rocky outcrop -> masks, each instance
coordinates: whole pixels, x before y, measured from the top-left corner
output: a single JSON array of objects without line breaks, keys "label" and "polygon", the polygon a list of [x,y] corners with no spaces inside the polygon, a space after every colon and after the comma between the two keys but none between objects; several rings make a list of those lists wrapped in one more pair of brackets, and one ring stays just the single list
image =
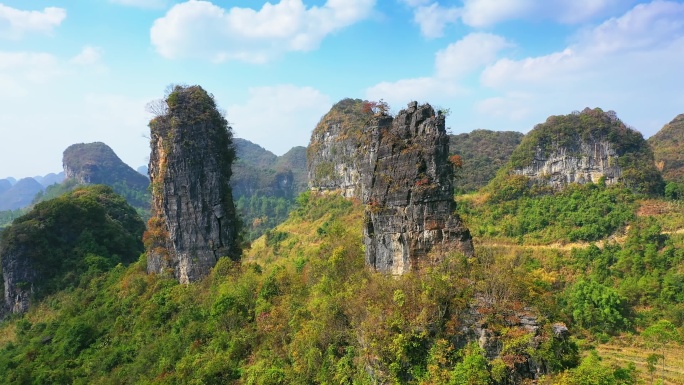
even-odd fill
[{"label": "rocky outcrop", "polygon": [[402,274],[419,266],[433,247],[440,245],[457,249],[469,255],[473,254],[472,240],[468,230],[454,213],[453,186],[453,165],[448,161],[449,141],[444,124],[444,117],[436,113],[430,105],[418,105],[412,102],[394,118],[380,111],[374,114],[365,110],[361,101],[346,99],[336,105],[321,121],[313,134],[309,150],[309,173],[311,189],[321,191],[337,191],[347,197],[361,199],[366,205],[364,232],[367,265],[378,271],[394,274]]},{"label": "rocky outcrop", "polygon": [[388,117],[377,119],[377,125],[372,130],[368,161],[364,176],[364,201],[367,205],[365,216],[364,237],[367,265],[378,271],[394,274],[403,274],[425,261],[428,253],[435,245],[449,244],[467,255],[473,255],[473,246],[469,231],[454,212],[455,206],[453,198],[453,165],[448,161],[449,139],[446,133],[443,116],[437,115],[429,104],[418,106],[415,101],[393,119]]},{"label": "rocky outcrop", "polygon": [[524,138],[512,154],[508,174],[522,175],[529,178],[531,183],[550,187],[556,190],[561,189],[571,183],[597,183],[604,180],[606,184],[620,183],[642,193],[657,194],[662,192],[662,177],[655,167],[652,152],[639,132],[627,126],[619,119],[614,111],[605,112],[599,108],[591,109],[587,108],[580,112],[576,111],[568,115],[549,117],[544,123],[536,125]]},{"label": "rocky outcrop", "polygon": [[[483,296],[476,296],[475,300],[464,314],[462,319],[463,325],[457,338],[457,346],[462,347],[471,341],[476,341],[489,361],[500,360],[507,366],[506,376],[509,383],[519,384],[527,380],[536,380],[542,375],[550,373],[554,370],[550,362],[545,361],[551,356],[558,360],[571,361],[578,358],[576,347],[571,340],[568,328],[562,323],[549,323],[539,316],[537,311],[530,307],[516,309],[512,307],[504,308],[493,308],[491,302],[486,300]],[[538,352],[543,344],[549,355],[545,357],[539,354],[533,357],[533,352]]]},{"label": "rocky outcrop", "polygon": [[0,250],[0,256],[2,264],[4,295],[3,309],[0,309],[0,320],[6,314],[14,313],[14,314],[26,312],[29,308],[30,304],[30,300],[33,294],[33,283],[37,281],[36,272],[35,268],[31,265],[29,256],[32,252],[30,244],[22,244],[11,248],[7,246],[4,250]]},{"label": "rocky outcrop", "polygon": [[367,128],[373,117],[372,111],[364,109],[364,101],[357,99],[344,99],[333,106],[329,112],[323,117],[314,130],[307,150],[309,187],[315,191],[338,191],[347,198],[361,198],[363,186],[362,182],[364,170],[368,168],[369,155],[368,151],[370,142]]},{"label": "rocky outcrop", "polygon": [[69,146],[63,153],[63,161],[64,175],[66,179],[73,179],[82,184],[99,184],[112,185],[116,183],[126,183],[130,188],[147,189],[149,182],[145,177],[124,163],[109,146],[101,142],[94,142],[92,143],[80,143]]},{"label": "rocky outcrop", "polygon": [[149,180],[122,161],[109,146],[101,142],[72,144],[63,153],[63,160],[64,176],[67,181],[75,181],[79,184],[103,184],[112,187],[114,191],[121,195],[134,207],[148,209],[150,198],[148,190],[149,186]]},{"label": "rocky outcrop", "polygon": [[608,185],[617,183],[620,179],[622,170],[619,165],[617,153],[611,143],[606,141],[596,141],[586,142],[581,140],[570,147],[554,146],[553,150],[546,156],[539,146],[530,165],[516,170],[516,174],[522,175],[544,181],[555,188],[560,188],[571,183],[597,183],[603,178]]},{"label": "rocky outcrop", "polygon": [[199,279],[206,275],[221,256],[239,259],[238,233],[239,227],[229,183],[231,175],[231,166],[235,156],[231,140],[231,130],[225,119],[218,111],[212,96],[199,86],[183,87],[177,86],[166,100],[168,109],[166,113],[153,119],[150,123],[151,153],[149,167],[149,172],[152,188],[152,217],[149,222],[145,240],[148,257],[148,272],[160,274],[170,271],[182,283],[188,283]]}]

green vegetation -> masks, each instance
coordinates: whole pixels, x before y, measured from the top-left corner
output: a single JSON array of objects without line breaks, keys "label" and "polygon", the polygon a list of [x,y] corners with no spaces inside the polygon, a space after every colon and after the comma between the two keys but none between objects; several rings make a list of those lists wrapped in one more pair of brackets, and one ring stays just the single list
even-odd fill
[{"label": "green vegetation", "polygon": [[680,114],[657,133],[648,139],[648,143],[652,148],[658,169],[663,173],[663,178],[667,181],[684,183],[684,114]]},{"label": "green vegetation", "polygon": [[[351,99],[347,98],[342,100],[335,104],[327,114],[323,116],[312,133],[312,141],[307,149],[307,159],[311,162],[312,158],[319,155],[322,143],[321,143],[324,133],[332,129],[340,133],[338,140],[353,138],[360,142],[364,134],[364,130],[372,118],[374,112],[368,103],[358,99]],[[319,140],[313,140],[315,138],[319,138]]]},{"label": "green vegetation", "polygon": [[463,160],[463,167],[457,174],[456,189],[461,192],[473,192],[487,185],[494,177],[497,171],[509,161],[511,154],[520,143],[523,137],[522,133],[507,131],[501,132],[478,129],[469,133],[450,135],[450,153],[459,155]]},{"label": "green vegetation", "polygon": [[[574,184],[555,193],[505,169],[482,191],[457,197],[457,208],[475,238],[476,256],[469,258],[448,249],[426,256],[435,262],[397,278],[378,274],[365,268],[362,242],[363,208],[358,201],[306,192],[295,198],[264,194],[243,195],[236,199],[237,208],[251,221],[250,236],[256,238],[239,262],[222,257],[207,278],[186,286],[166,277],[146,274],[146,255],[127,267],[121,253],[101,249],[113,241],[101,234],[83,236],[85,253],[70,251],[79,265],[25,315],[13,316],[0,325],[0,384],[32,383],[279,384],[519,384],[522,367],[532,357],[542,375],[536,383],[565,385],[662,383],[675,384],[684,382],[682,343],[684,323],[684,215],[680,182],[672,182],[665,188],[666,198],[647,197],[653,186],[647,172],[632,174],[637,185]],[[581,113],[549,119],[546,124],[559,127],[551,140],[571,140],[577,122],[587,129],[577,134],[584,139],[604,135],[622,142],[616,150],[637,153],[626,161],[629,169],[647,157],[637,137],[611,114],[587,109]],[[20,234],[37,241],[48,256],[65,249],[54,234]],[[84,197],[77,205],[92,206],[87,194],[77,190],[53,201],[40,203],[35,207],[62,207],[59,202]],[[52,217],[33,217],[20,221],[36,231]],[[88,216],[69,205],[69,218]],[[13,225],[2,237],[18,238]],[[244,161],[273,162],[257,155]],[[350,101],[345,108],[356,108],[359,101]],[[461,155],[465,169],[468,155]]]},{"label": "green vegetation", "polygon": [[143,223],[132,207],[127,204],[123,198],[117,195],[108,186],[97,185],[78,189],[54,199],[36,204],[30,212],[14,220],[13,224],[4,231],[0,243],[0,254],[5,258],[11,254],[22,260],[26,259],[39,281],[33,283],[33,291],[37,298],[77,284],[83,274],[100,272],[121,263],[126,263],[136,259],[142,250],[141,236],[144,228]]},{"label": "green vegetation", "polygon": [[477,237],[497,238],[504,237],[519,243],[545,244],[556,242],[595,241],[609,236],[626,226],[628,222],[635,218],[636,197],[629,189],[595,184],[579,185],[572,185],[557,194],[537,194],[533,188],[529,188],[526,178],[519,176],[508,180],[512,182],[505,186],[498,186],[486,202],[478,204],[468,196],[459,197],[459,211],[464,215],[472,233]]},{"label": "green vegetation", "polygon": [[587,108],[581,112],[577,111],[569,115],[549,117],[546,122],[535,126],[523,139],[519,146],[512,152],[509,165],[501,172],[497,178],[506,178],[512,170],[521,169],[532,164],[536,156],[547,158],[555,149],[564,148],[568,156],[579,153],[581,143],[609,142],[618,156],[618,164],[622,171],[620,179],[624,185],[638,192],[657,195],[661,195],[664,188],[661,175],[655,167],[653,160],[653,153],[639,132],[628,127],[618,119],[613,111],[603,112],[600,108],[592,109]]},{"label": "green vegetation", "polygon": [[246,240],[254,240],[287,219],[289,213],[294,206],[294,199],[290,199],[279,197],[252,195],[250,197],[242,196],[236,200],[236,208],[245,224],[244,228]]},{"label": "green vegetation", "polygon": [[243,139],[235,138],[234,143],[238,158],[232,167],[231,185],[236,207],[239,214],[244,223],[245,238],[251,242],[262,235],[268,230],[283,222],[287,218],[290,211],[294,206],[296,196],[307,188],[306,163],[306,149],[302,147],[295,147],[281,157],[277,156],[257,145]]},{"label": "green vegetation", "polygon": [[[423,384],[466,383],[474,379],[483,383],[511,376],[516,362],[527,352],[530,335],[520,329],[507,328],[499,311],[530,300],[528,290],[516,285],[529,281],[503,282],[513,294],[493,297],[481,311],[492,312],[488,322],[501,334],[506,359],[491,364],[474,345],[459,354],[457,342],[468,308],[477,296],[493,292],[491,285],[496,280],[490,264],[450,254],[442,263],[395,279],[365,270],[361,245],[362,206],[336,196],[318,197],[306,193],[298,198],[298,207],[277,230],[255,242],[247,260],[240,263],[221,258],[210,276],[198,283],[185,286],[161,276],[146,275],[144,257],[129,267],[119,265],[110,271],[84,276],[74,288],[51,295],[25,315],[0,326],[0,371],[6,374],[0,383],[275,383],[372,383],[376,381]],[[547,348],[535,351],[540,362],[556,362],[554,370],[561,371],[572,364],[576,349],[560,349],[545,325],[539,339]],[[532,268],[516,268],[517,274],[531,274]]]}]

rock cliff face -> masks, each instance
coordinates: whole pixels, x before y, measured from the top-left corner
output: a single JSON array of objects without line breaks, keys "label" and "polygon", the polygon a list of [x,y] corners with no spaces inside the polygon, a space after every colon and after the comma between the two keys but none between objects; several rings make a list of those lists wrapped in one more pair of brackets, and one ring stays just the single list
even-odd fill
[{"label": "rock cliff face", "polygon": [[470,234],[457,215],[453,214],[453,167],[448,160],[449,140],[444,125],[444,117],[436,114],[430,105],[418,105],[412,102],[394,118],[381,113],[374,115],[361,110],[361,102],[347,99],[339,103],[324,117],[312,136],[309,152],[309,166],[310,184],[313,190],[340,191],[344,196],[361,199],[366,205],[364,236],[367,265],[378,271],[394,274],[403,274],[420,265],[434,246],[443,245],[456,248],[470,256],[474,253]]},{"label": "rock cliff face", "polygon": [[543,180],[555,188],[560,188],[571,183],[598,183],[599,179],[605,178],[605,184],[615,184],[620,180],[621,172],[618,161],[618,155],[611,143],[606,141],[594,141],[588,142],[580,141],[570,147],[563,147],[555,146],[549,155],[544,155],[542,149],[538,148],[532,163],[528,166],[515,170],[516,174],[522,175],[532,178]]},{"label": "rock cliff face", "polygon": [[147,189],[149,182],[146,178],[124,163],[114,152],[111,148],[104,143],[100,142],[94,142],[92,143],[80,143],[69,146],[63,153],[63,166],[66,179],[74,179],[82,184],[102,184],[111,185],[118,182],[126,183],[130,188]]},{"label": "rock cliff face", "polygon": [[338,191],[347,198],[362,198],[362,174],[367,167],[369,138],[367,128],[373,116],[372,112],[364,110],[363,101],[359,99],[344,99],[333,106],[329,112],[323,117],[313,132],[307,151],[309,184],[312,189],[318,191]]},{"label": "rock cliff face", "polygon": [[3,275],[4,295],[4,301],[3,306],[0,306],[0,319],[4,318],[5,314],[26,312],[29,308],[30,304],[30,299],[33,294],[33,283],[36,282],[36,271],[31,264],[28,257],[31,253],[31,248],[29,244],[24,244],[11,248],[0,251]]},{"label": "rock cliff face", "polygon": [[168,111],[150,122],[151,136],[151,152],[149,170],[153,196],[152,213],[145,240],[148,257],[148,272],[160,274],[170,270],[181,283],[188,283],[205,276],[221,256],[239,258],[238,234],[239,226],[230,186],[231,166],[235,156],[231,140],[231,132],[226,121],[217,110],[213,97],[199,86],[183,87],[177,86],[167,99]]},{"label": "rock cliff face", "polygon": [[473,246],[470,234],[457,215],[453,214],[455,207],[453,196],[453,165],[448,161],[449,138],[446,133],[443,116],[437,115],[429,104],[418,106],[415,101],[393,119],[389,118],[376,119],[377,126],[373,127],[368,166],[364,174],[364,201],[367,205],[364,230],[364,241],[366,248],[366,264],[379,271],[394,274],[402,274],[426,260],[427,254],[435,245],[450,244],[468,255],[473,255]]},{"label": "rock cliff face", "polygon": [[560,189],[570,183],[596,183],[603,178],[606,184],[621,183],[640,192],[649,193],[659,193],[662,188],[662,178],[654,166],[653,155],[642,135],[637,131],[626,126],[613,111],[605,112],[598,108],[592,109],[587,108],[580,112],[576,111],[569,115],[549,117],[545,122],[536,126],[523,139],[521,143],[513,152],[509,166],[510,174],[524,175],[534,183],[549,186],[554,189]]},{"label": "rock cliff face", "polygon": [[123,196],[132,206],[148,210],[150,198],[148,190],[149,180],[122,161],[109,146],[101,142],[72,144],[63,153],[63,167],[66,180],[74,180],[80,184],[103,184],[112,187],[114,191]]}]

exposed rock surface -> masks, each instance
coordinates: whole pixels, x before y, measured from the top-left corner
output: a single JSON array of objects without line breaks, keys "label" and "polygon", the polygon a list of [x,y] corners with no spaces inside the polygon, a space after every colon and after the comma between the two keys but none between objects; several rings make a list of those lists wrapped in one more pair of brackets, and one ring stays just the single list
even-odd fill
[{"label": "exposed rock surface", "polygon": [[594,141],[588,142],[580,141],[570,147],[563,147],[555,146],[549,155],[545,155],[539,146],[532,163],[528,166],[516,170],[514,173],[537,179],[545,179],[547,183],[558,189],[571,183],[598,183],[600,178],[604,178],[607,185],[618,183],[622,171],[618,162],[618,155],[611,143],[606,141]]},{"label": "exposed rock surface", "polygon": [[152,214],[145,239],[148,256],[148,272],[160,274],[170,270],[181,283],[192,282],[205,276],[221,256],[239,258],[240,252],[238,241],[239,222],[236,217],[230,184],[231,166],[235,156],[231,140],[232,136],[226,120],[217,110],[213,97],[199,86],[184,87],[176,86],[166,100],[168,107],[166,114],[156,117],[150,122],[151,136],[151,151],[149,171],[153,192]]},{"label": "exposed rock surface", "polygon": [[69,146],[63,153],[64,178],[68,181],[74,180],[79,184],[85,185],[90,184],[103,184],[112,187],[114,191],[123,196],[134,207],[148,209],[150,197],[148,191],[149,183],[148,179],[123,162],[108,145],[101,142],[81,143]]},{"label": "exposed rock surface", "polygon": [[362,198],[362,174],[368,166],[369,133],[367,129],[374,115],[369,111],[365,111],[362,99],[344,99],[333,106],[329,112],[323,117],[314,130],[307,151],[309,184],[312,189],[318,191],[339,191],[344,196],[350,198]]},{"label": "exposed rock surface", "polygon": [[468,255],[474,254],[470,232],[453,212],[455,208],[453,197],[453,165],[448,161],[449,138],[446,133],[443,116],[437,115],[429,104],[419,106],[413,101],[393,119],[388,117],[377,119],[377,126],[373,127],[368,166],[364,174],[364,201],[367,205],[364,230],[364,241],[366,248],[366,264],[379,271],[395,274],[402,274],[419,265],[435,245],[449,243]]},{"label": "exposed rock surface", "polygon": [[585,108],[582,112],[576,111],[569,115],[549,117],[545,123],[539,124],[527,134],[511,156],[510,173],[526,176],[534,183],[549,186],[554,189],[560,189],[570,183],[596,183],[603,179],[606,184],[621,183],[640,192],[649,193],[660,193],[662,186],[662,178],[654,166],[653,155],[641,133],[625,125],[617,116],[614,111],[605,112],[598,108],[594,109]]},{"label": "exposed rock surface", "polygon": [[63,153],[63,166],[66,179],[76,179],[80,184],[102,184],[111,185],[115,183],[126,183],[130,188],[147,189],[149,182],[146,178],[124,163],[109,146],[101,142],[94,142],[92,143],[82,143],[69,146]]},{"label": "exposed rock surface", "polygon": [[684,182],[684,114],[680,114],[667,124],[657,133],[648,139],[649,144],[653,150],[657,168],[663,173],[663,178],[667,181]]},{"label": "exposed rock surface", "polygon": [[[527,307],[516,310],[509,308],[501,308],[494,310],[489,302],[479,295],[464,316],[459,342],[462,347],[469,341],[476,341],[489,360],[501,359],[511,369],[508,380],[512,383],[522,383],[526,380],[538,379],[541,375],[550,373],[552,369],[549,364],[542,359],[533,357],[530,353],[537,351],[543,344],[557,356],[572,355],[572,344],[569,339],[569,330],[563,323],[548,324],[537,316],[537,312],[533,308]],[[512,338],[518,339],[517,345],[510,343]],[[505,331],[506,335],[502,335],[501,331]]]},{"label": "exposed rock surface", "polygon": [[469,231],[454,212],[453,187],[453,167],[448,160],[449,140],[444,124],[444,117],[436,114],[429,104],[418,106],[415,101],[393,118],[383,113],[374,114],[364,110],[362,101],[347,99],[335,105],[315,130],[308,150],[310,186],[313,190],[338,191],[344,196],[361,199],[366,205],[364,236],[367,265],[378,271],[400,275],[418,266],[435,245],[450,245],[469,255],[474,253]]}]

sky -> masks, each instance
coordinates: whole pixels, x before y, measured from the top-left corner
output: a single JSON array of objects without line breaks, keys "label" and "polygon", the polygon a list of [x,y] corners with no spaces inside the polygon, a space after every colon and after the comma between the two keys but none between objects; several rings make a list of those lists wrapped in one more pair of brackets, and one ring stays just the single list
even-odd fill
[{"label": "sky", "polygon": [[346,97],[388,102],[395,114],[413,100],[451,110],[446,124],[454,134],[480,129],[527,132],[551,115],[563,115],[589,107],[616,111],[619,118],[648,138],[684,110],[684,1],[593,0],[279,0],[223,0],[201,1],[147,0],[0,0],[0,177],[20,178],[62,171],[62,152],[73,143],[105,142],[133,169],[149,163],[148,102],[162,97],[169,84],[199,85],[212,94],[233,128],[234,135],[256,143],[280,156],[294,146],[306,146],[317,121],[338,101]]}]

